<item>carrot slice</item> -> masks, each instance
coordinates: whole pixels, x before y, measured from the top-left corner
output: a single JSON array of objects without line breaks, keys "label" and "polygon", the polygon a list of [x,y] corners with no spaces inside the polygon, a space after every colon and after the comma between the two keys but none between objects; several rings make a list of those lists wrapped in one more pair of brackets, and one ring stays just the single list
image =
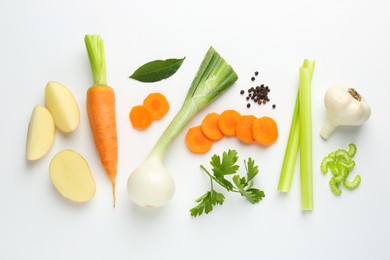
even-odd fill
[{"label": "carrot slice", "polygon": [[153,120],[160,119],[168,113],[170,107],[168,102],[166,98],[163,94],[159,93],[151,93],[145,98],[143,102],[143,106],[148,110]]},{"label": "carrot slice", "polygon": [[247,143],[251,143],[255,141],[254,137],[253,136],[252,128],[253,122],[257,119],[255,116],[251,115],[243,115],[237,120],[236,127],[236,135],[240,141]]},{"label": "carrot slice", "polygon": [[211,148],[213,143],[213,141],[206,136],[204,134],[202,131],[201,126],[194,126],[196,127],[189,128],[185,138],[186,144],[189,150],[194,153],[198,153],[199,154],[208,152]]},{"label": "carrot slice", "polygon": [[210,113],[206,115],[201,124],[201,128],[206,137],[214,141],[218,141],[223,138],[224,134],[223,133],[220,129],[218,125],[218,121],[220,117],[220,115],[216,113]]},{"label": "carrot slice", "polygon": [[253,122],[252,129],[254,139],[259,143],[266,146],[272,144],[277,141],[278,135],[278,130],[276,122],[271,118],[269,117],[260,117],[262,118],[258,118]]},{"label": "carrot slice", "polygon": [[142,130],[147,128],[151,125],[152,121],[152,118],[149,112],[144,106],[138,105],[132,108],[130,112],[129,117],[133,127],[137,129]]},{"label": "carrot slice", "polygon": [[238,119],[241,115],[237,111],[233,110],[226,110],[222,112],[218,121],[218,125],[222,133],[223,133],[228,136],[234,136],[236,133],[236,124]]}]

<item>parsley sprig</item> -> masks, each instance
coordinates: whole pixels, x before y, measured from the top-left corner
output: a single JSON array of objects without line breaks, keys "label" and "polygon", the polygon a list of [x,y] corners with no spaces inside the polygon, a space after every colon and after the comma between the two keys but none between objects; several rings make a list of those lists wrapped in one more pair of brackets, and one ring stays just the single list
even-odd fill
[{"label": "parsley sprig", "polygon": [[[238,154],[236,150],[228,150],[227,152],[223,152],[222,158],[218,155],[214,154],[211,158],[212,174],[202,165],[199,167],[210,177],[210,190],[196,200],[197,205],[190,210],[191,216],[200,216],[204,212],[207,214],[212,211],[214,206],[223,204],[225,200],[225,196],[214,189],[214,182],[217,183],[228,191],[239,193],[251,203],[254,204],[259,203],[265,196],[263,191],[253,187],[254,183],[253,179],[258,174],[259,170],[253,159],[249,157],[248,161],[244,160],[244,163],[246,171],[246,176],[241,176],[235,173],[239,170],[239,165],[237,164]],[[228,175],[232,176],[231,181],[227,179]]]}]

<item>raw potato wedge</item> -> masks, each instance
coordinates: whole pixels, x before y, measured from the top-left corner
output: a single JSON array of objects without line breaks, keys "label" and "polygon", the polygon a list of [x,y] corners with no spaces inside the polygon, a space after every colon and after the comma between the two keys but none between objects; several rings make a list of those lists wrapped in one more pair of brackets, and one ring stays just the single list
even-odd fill
[{"label": "raw potato wedge", "polygon": [[28,129],[26,148],[26,160],[36,160],[42,158],[48,151],[52,145],[54,140],[55,132],[55,125],[51,114],[44,106],[38,105],[34,108],[31,116]]},{"label": "raw potato wedge", "polygon": [[55,187],[62,196],[76,202],[86,202],[93,198],[96,190],[96,185],[88,165],[85,159],[75,151],[67,149],[61,151],[54,156],[50,163],[49,170],[50,177]]},{"label": "raw potato wedge", "polygon": [[45,91],[45,98],[46,106],[51,113],[53,117],[56,126],[61,132],[69,133],[75,130],[79,124],[80,119],[80,115],[79,108],[75,99],[72,93],[63,85],[57,82],[51,81],[47,83]]}]

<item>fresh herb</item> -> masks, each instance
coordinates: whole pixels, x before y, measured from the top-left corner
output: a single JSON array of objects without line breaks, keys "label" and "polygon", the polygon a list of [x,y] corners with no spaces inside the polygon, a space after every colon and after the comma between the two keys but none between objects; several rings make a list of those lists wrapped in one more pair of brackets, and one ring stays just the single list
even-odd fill
[{"label": "fresh herb", "polygon": [[156,82],[167,78],[171,76],[179,69],[183,62],[185,58],[180,59],[175,59],[157,60],[149,62],[143,65],[136,70],[130,77],[131,78],[143,82]]},{"label": "fresh herb", "polygon": [[[265,196],[263,191],[253,187],[254,183],[253,179],[258,174],[259,170],[253,159],[249,157],[248,161],[244,160],[244,163],[246,171],[246,176],[241,176],[235,173],[239,170],[239,165],[237,164],[238,154],[235,150],[227,150],[229,151],[222,154],[222,158],[218,155],[214,154],[211,158],[212,174],[201,164],[201,169],[210,177],[210,190],[195,201],[198,204],[193,208],[190,211],[191,216],[199,216],[204,212],[207,214],[212,211],[214,206],[223,204],[225,199],[224,195],[214,190],[214,182],[217,183],[228,191],[239,193],[249,201],[250,203],[255,204],[261,201]],[[231,178],[232,182],[225,178],[229,175],[233,175]]]}]

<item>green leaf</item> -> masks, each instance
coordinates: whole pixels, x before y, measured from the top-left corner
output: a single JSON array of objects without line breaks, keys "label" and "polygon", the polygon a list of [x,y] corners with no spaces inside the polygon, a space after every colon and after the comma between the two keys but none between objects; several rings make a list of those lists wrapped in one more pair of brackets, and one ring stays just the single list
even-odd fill
[{"label": "green leaf", "polygon": [[246,167],[247,172],[247,176],[248,182],[252,180],[258,173],[259,172],[258,167],[259,166],[255,165],[255,161],[251,158],[249,156],[247,164],[244,160],[244,162]]},{"label": "green leaf", "polygon": [[223,194],[219,193],[214,190],[210,190],[212,191],[209,191],[198,199],[195,201],[200,204],[189,210],[192,217],[200,216],[204,212],[207,214],[213,210],[213,206],[218,205],[216,204],[222,205],[224,201],[225,198]]},{"label": "green leaf", "polygon": [[214,155],[210,163],[213,166],[212,171],[213,171],[215,175],[219,175],[219,176],[232,174],[236,173],[240,166],[236,164],[238,157],[237,152],[234,150],[229,150],[228,152],[224,152],[222,156],[222,160],[221,162],[220,156]]},{"label": "green leaf", "polygon": [[243,197],[244,196],[250,203],[254,204],[258,203],[265,195],[264,192],[258,189],[254,188],[249,188],[245,190],[245,188],[248,184],[245,179],[245,177],[240,178],[240,176],[239,175],[235,175],[233,178],[233,182],[235,183],[237,189]]},{"label": "green leaf", "polygon": [[143,82],[156,82],[167,78],[171,76],[179,69],[183,62],[185,58],[180,59],[175,59],[157,60],[149,62],[143,65],[136,70],[130,77],[131,78]]},{"label": "green leaf", "polygon": [[211,159],[210,163],[213,167],[212,170],[216,179],[220,182],[221,185],[229,191],[233,189],[234,187],[231,183],[231,182],[225,179],[225,175],[228,175],[236,173],[239,168],[239,165],[235,165],[238,159],[238,155],[236,151],[234,150],[229,150],[228,152],[224,152],[222,156],[222,161],[219,155],[213,155]]}]

